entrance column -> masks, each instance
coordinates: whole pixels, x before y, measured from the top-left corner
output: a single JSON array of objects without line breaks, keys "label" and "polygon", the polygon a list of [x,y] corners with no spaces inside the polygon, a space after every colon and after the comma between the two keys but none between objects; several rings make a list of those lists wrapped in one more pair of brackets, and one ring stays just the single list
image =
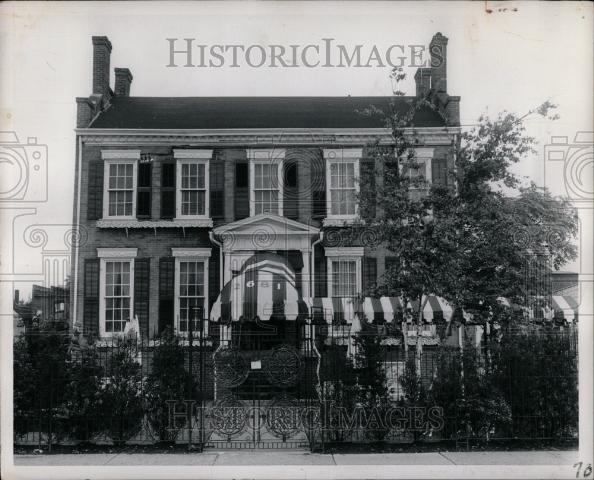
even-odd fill
[{"label": "entrance column", "polygon": [[310,297],[310,262],[311,250],[302,250],[303,264],[301,276],[302,288],[302,297],[306,298]]}]

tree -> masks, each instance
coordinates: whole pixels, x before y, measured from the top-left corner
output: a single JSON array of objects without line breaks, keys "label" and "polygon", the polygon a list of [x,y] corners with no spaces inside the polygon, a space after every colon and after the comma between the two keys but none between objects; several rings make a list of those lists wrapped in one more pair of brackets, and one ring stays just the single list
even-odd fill
[{"label": "tree", "polygon": [[[360,198],[362,221],[347,227],[352,237],[361,236],[362,228],[373,230],[378,241],[397,257],[398,262],[387,270],[374,293],[382,295],[399,296],[412,307],[412,314],[420,330],[424,305],[429,295],[437,295],[445,298],[455,307],[487,317],[500,309],[499,297],[508,297],[513,301],[522,302],[531,294],[531,283],[526,281],[526,264],[537,263],[539,272],[557,268],[576,257],[574,241],[577,230],[577,214],[567,200],[554,198],[548,191],[539,189],[535,185],[523,186],[520,178],[511,171],[511,167],[534,150],[534,139],[526,135],[523,122],[528,115],[547,115],[554,106],[547,102],[522,117],[505,112],[494,120],[484,117],[479,118],[477,125],[459,136],[452,147],[456,165],[448,170],[448,176],[456,186],[430,184],[421,172],[421,164],[415,152],[421,142],[413,124],[414,113],[421,108],[434,108],[431,91],[424,97],[409,99],[397,90],[394,104],[405,105],[407,109],[395,108],[389,113],[369,109],[363,114],[384,116],[385,122],[392,135],[392,145],[388,147],[377,140],[367,148],[382,173],[383,183],[374,189],[362,181]],[[405,78],[401,69],[395,69],[393,75],[397,83]],[[379,210],[379,215],[365,214]]]}]

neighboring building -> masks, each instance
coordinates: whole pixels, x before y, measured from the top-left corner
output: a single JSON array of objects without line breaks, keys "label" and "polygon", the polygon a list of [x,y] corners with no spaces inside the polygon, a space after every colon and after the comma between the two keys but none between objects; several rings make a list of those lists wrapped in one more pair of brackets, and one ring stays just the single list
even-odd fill
[{"label": "neighboring building", "polygon": [[[380,277],[391,259],[383,249],[362,240],[346,244],[339,227],[357,218],[358,210],[355,200],[360,178],[367,175],[371,185],[383,181],[365,147],[376,138],[389,145],[391,138],[381,119],[363,115],[358,112],[371,105],[387,111],[393,97],[130,97],[132,75],[127,68],[115,68],[115,89],[109,86],[111,42],[105,37],[93,37],[93,89],[90,97],[78,98],[74,222],[86,231],[86,242],[73,248],[72,277],[72,317],[74,326],[91,335],[110,336],[124,330],[127,320],[137,315],[142,336],[148,338],[169,325],[181,333],[188,328],[188,308],[197,305],[206,317],[222,289],[255,252],[272,252],[284,257],[296,274],[298,294],[304,298],[345,298],[357,296]],[[430,44],[440,48],[443,61],[429,68],[420,68],[415,76],[417,94],[429,91],[437,109],[424,108],[412,119],[419,139],[417,154],[428,182],[451,182],[446,171],[453,166],[453,148],[459,137],[459,97],[447,94],[447,38],[437,33]],[[406,109],[404,98],[392,107]]]},{"label": "neighboring building", "polygon": [[23,332],[36,321],[55,322],[67,322],[70,317],[69,313],[70,305],[69,290],[68,288],[52,286],[50,287],[44,287],[37,285],[33,285],[32,288],[31,300],[27,303],[21,302],[19,290],[15,290],[13,302],[13,310],[15,314],[15,335]]}]

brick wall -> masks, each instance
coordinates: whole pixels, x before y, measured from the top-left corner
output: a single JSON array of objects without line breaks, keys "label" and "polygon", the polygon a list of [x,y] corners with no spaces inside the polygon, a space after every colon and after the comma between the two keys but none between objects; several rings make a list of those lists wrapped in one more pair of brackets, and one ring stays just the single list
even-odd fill
[{"label": "brick wall", "polygon": [[[81,172],[76,171],[75,182],[80,177],[80,222],[87,232],[86,242],[79,247],[78,259],[79,263],[76,296],[72,298],[72,308],[76,301],[77,323],[82,325],[83,309],[84,279],[83,268],[85,258],[97,258],[97,247],[109,248],[132,247],[138,248],[138,258],[150,258],[149,307],[149,332],[153,332],[157,327],[159,312],[159,258],[170,257],[172,247],[184,248],[205,247],[213,248],[213,254],[217,254],[208,236],[209,228],[145,228],[139,229],[109,228],[97,228],[96,221],[87,219],[89,174],[89,162],[101,161],[101,150],[109,147],[91,146],[84,146],[82,151]],[[297,174],[298,180],[298,218],[302,223],[320,225],[319,220],[312,220],[312,167],[319,171],[323,162],[321,148],[287,148],[287,155],[292,158],[299,157]],[[229,223],[235,220],[235,164],[239,161],[246,161],[246,149],[232,148],[225,149],[220,148],[213,151],[213,161],[224,162],[224,222]],[[161,172],[161,162],[172,158],[172,147],[152,147],[141,149],[142,153],[150,153],[153,158],[152,177],[153,184],[151,206],[151,220],[160,220],[161,198],[160,194]],[[363,242],[355,242],[365,246],[365,256],[376,258],[378,279],[385,273],[385,258],[391,254],[383,248]],[[441,145],[434,148],[434,157],[448,157],[449,168],[453,167],[452,149],[450,145]],[[381,185],[381,168],[376,173],[376,185]],[[75,207],[77,199],[77,185],[75,185]],[[77,213],[75,208],[74,221]]]}]

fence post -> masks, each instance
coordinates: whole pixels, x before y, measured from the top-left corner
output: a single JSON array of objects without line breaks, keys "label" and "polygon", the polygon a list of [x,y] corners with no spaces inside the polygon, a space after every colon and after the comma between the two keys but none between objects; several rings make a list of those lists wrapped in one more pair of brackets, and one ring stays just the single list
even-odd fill
[{"label": "fence post", "polygon": [[[188,368],[189,372],[188,379],[188,388],[189,394],[193,396],[193,357],[192,353],[193,347],[193,334],[194,312],[194,308],[190,307],[188,313],[188,356]],[[187,411],[188,433],[188,451],[192,451],[192,427],[193,429],[192,420],[192,402],[188,402],[186,406]]]}]

